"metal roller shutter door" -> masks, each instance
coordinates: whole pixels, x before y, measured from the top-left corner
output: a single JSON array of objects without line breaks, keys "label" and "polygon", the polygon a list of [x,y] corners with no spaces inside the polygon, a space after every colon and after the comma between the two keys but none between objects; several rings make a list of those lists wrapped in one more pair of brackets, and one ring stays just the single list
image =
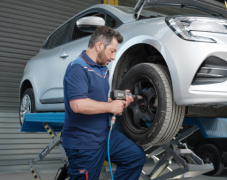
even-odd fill
[{"label": "metal roller shutter door", "polygon": [[[24,65],[29,59],[37,54],[42,44],[50,33],[67,20],[79,12],[93,5],[101,3],[103,2],[100,0],[75,0],[71,1],[63,0],[54,0],[50,1],[40,0],[17,0],[11,1],[5,0],[1,0],[0,5],[0,58],[0,140],[0,172],[29,171],[28,160],[35,158],[50,141],[51,139],[47,133],[21,133],[18,114],[19,114],[19,84],[22,77]],[[59,168],[60,161],[52,161],[57,158],[61,158],[60,154],[57,149],[46,157],[48,160],[37,164],[37,169],[46,169]]]}]

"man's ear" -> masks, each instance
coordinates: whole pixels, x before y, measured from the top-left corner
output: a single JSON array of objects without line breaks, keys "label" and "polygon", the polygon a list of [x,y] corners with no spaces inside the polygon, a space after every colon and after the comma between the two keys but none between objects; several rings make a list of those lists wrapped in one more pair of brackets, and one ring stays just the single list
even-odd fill
[{"label": "man's ear", "polygon": [[97,51],[101,51],[102,50],[104,46],[102,42],[100,41],[96,43],[95,46]]}]

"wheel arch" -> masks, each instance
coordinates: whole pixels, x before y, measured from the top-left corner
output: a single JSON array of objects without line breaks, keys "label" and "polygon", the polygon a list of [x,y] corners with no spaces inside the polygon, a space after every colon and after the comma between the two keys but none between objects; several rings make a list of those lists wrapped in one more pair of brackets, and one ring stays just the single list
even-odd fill
[{"label": "wheel arch", "polygon": [[124,43],[118,51],[116,59],[118,60],[113,62],[112,66],[111,64],[110,79],[110,85],[111,85],[110,89],[119,88],[122,81],[126,73],[134,66],[140,63],[151,62],[155,59],[154,58],[152,59],[148,57],[155,56],[157,57],[156,60],[159,61],[159,64],[162,64],[168,67],[167,63],[160,51],[160,49],[162,45],[158,40],[153,38],[149,36],[141,35],[143,36],[138,36],[131,39]]},{"label": "wheel arch", "polygon": [[25,80],[24,80],[21,86],[20,91],[20,102],[21,100],[23,93],[27,90],[25,89],[32,88],[33,89],[32,83],[27,79]]}]

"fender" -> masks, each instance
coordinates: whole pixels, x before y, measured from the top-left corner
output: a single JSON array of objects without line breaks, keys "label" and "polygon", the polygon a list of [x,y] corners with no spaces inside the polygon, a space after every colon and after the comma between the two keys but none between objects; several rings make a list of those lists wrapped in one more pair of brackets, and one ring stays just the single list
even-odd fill
[{"label": "fender", "polygon": [[35,107],[39,107],[40,105],[41,104],[39,99],[37,95],[36,87],[34,85],[32,76],[27,73],[24,77],[23,75],[23,79],[21,81],[19,89],[19,97],[20,99],[21,88],[22,84],[27,80],[31,83],[34,93],[35,103]]},{"label": "fender", "polygon": [[31,83],[34,93],[36,92],[34,84],[32,80],[33,80],[31,75],[29,74],[25,74],[27,75],[24,75],[21,81],[19,88],[19,97],[20,99],[21,89],[21,88],[24,82],[27,80]]},{"label": "fender", "polygon": [[109,71],[109,80],[110,88],[109,92],[111,91],[112,87],[112,83],[114,72],[119,60],[125,51],[134,45],[139,44],[147,44],[152,46],[158,50],[160,53],[160,50],[163,44],[158,40],[150,36],[146,35],[141,35],[134,37],[128,40],[123,44],[121,45],[119,50],[117,52],[116,56],[116,60],[115,60],[110,64]]},{"label": "fender", "polygon": [[21,88],[22,84],[27,80],[31,83],[34,93],[35,102],[35,106],[37,111],[59,111],[59,112],[64,110],[64,103],[54,104],[41,104],[39,97],[38,97],[36,89],[34,85],[32,77],[30,75],[26,74],[23,78],[20,85],[19,91],[19,95],[20,97]]}]

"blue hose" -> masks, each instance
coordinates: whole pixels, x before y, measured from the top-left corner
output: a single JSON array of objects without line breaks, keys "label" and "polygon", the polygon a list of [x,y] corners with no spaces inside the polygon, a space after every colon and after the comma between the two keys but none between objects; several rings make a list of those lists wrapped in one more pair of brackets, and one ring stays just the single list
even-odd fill
[{"label": "blue hose", "polygon": [[108,159],[109,166],[111,177],[112,180],[114,180],[112,172],[111,163],[110,159],[109,146],[110,139],[112,128],[112,124],[111,126],[108,137],[107,149]]}]

